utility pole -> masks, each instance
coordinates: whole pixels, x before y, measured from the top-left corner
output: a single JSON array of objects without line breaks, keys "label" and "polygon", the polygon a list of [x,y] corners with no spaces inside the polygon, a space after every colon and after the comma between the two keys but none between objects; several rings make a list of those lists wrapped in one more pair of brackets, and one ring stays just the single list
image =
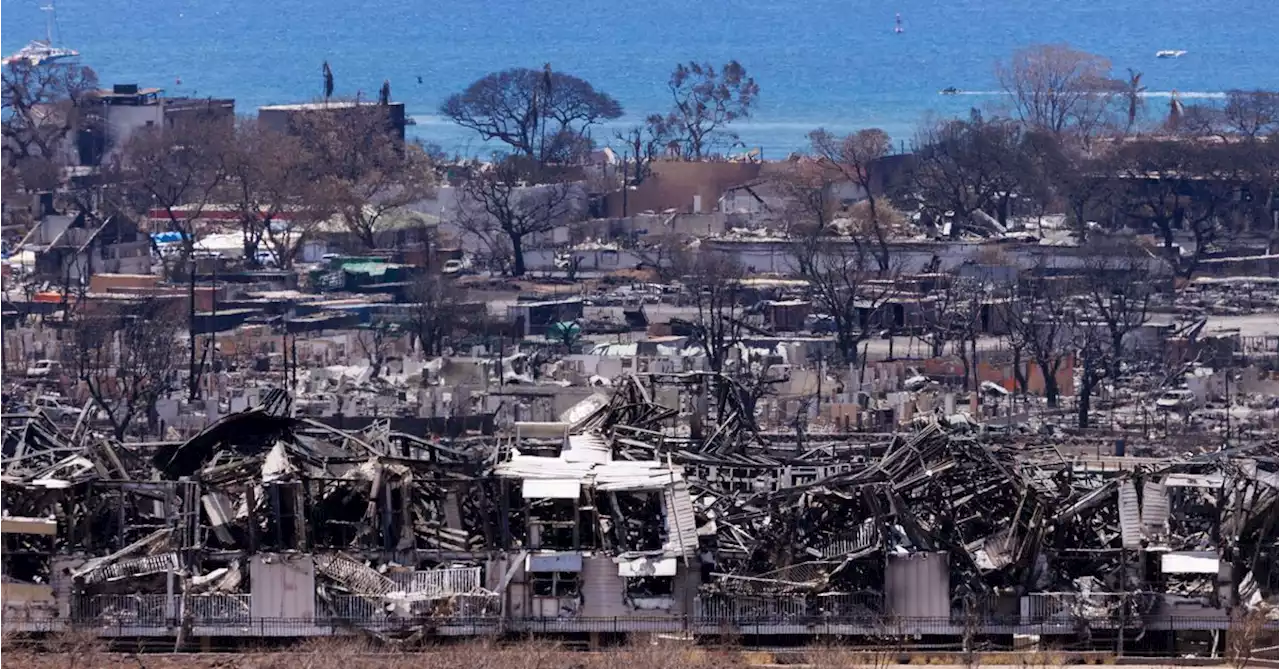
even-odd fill
[{"label": "utility pole", "polygon": [[282,315],[282,335],[281,344],[282,366],[282,387],[292,392],[289,357],[288,325],[291,306],[291,302],[286,302],[284,311]]},{"label": "utility pole", "polygon": [[1231,416],[1230,412],[1233,404],[1230,386],[1231,378],[1231,368],[1229,364],[1224,370],[1225,378],[1225,387],[1224,391],[1226,396],[1225,427],[1224,441],[1223,439],[1224,448],[1229,447],[1230,439],[1231,422],[1230,420]]},{"label": "utility pole", "polygon": [[4,379],[9,376],[9,348],[5,347],[4,332],[5,328],[4,321],[4,306],[9,303],[9,290],[5,287],[4,278],[4,272],[0,272],[0,379]]},{"label": "utility pole", "polygon": [[188,273],[188,289],[189,307],[188,314],[189,320],[188,327],[189,349],[188,388],[188,401],[193,401],[199,397],[199,375],[197,371],[196,346],[196,277],[195,273],[196,267],[194,240],[193,236],[188,235],[184,243],[187,249],[186,258]]}]

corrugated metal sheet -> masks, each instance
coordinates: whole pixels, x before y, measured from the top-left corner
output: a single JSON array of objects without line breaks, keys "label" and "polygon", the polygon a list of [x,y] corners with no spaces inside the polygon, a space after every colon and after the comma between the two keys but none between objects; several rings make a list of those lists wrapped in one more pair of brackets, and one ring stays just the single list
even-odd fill
[{"label": "corrugated metal sheet", "polygon": [[253,557],[250,564],[250,580],[251,588],[250,617],[257,619],[261,618],[310,619],[316,615],[315,564],[310,555],[259,554]]},{"label": "corrugated metal sheet", "polygon": [[608,442],[601,435],[590,433],[585,434],[573,434],[568,436],[568,446],[561,452],[561,459],[572,462],[609,463],[612,458],[612,450]]},{"label": "corrugated metal sheet", "polygon": [[341,553],[315,555],[315,570],[339,582],[356,593],[365,594],[386,594],[396,590],[396,584],[384,575],[360,562]]},{"label": "corrugated metal sheet", "polygon": [[583,599],[583,604],[580,610],[581,615],[585,617],[625,617],[635,614],[625,602],[625,581],[618,573],[618,569],[612,558],[604,556],[591,556],[584,559],[580,576],[580,589]]},{"label": "corrugated metal sheet", "polygon": [[1149,536],[1164,536],[1169,514],[1169,502],[1167,490],[1164,484],[1151,480],[1144,482],[1141,515],[1143,525]]},{"label": "corrugated metal sheet", "polygon": [[664,516],[668,538],[663,548],[665,555],[694,555],[698,546],[698,539],[695,512],[687,483],[680,477],[667,491],[663,496]]},{"label": "corrugated metal sheet", "polygon": [[890,555],[886,565],[884,590],[886,609],[892,615],[911,618],[947,618],[950,614],[950,596],[948,558],[945,553],[916,553],[908,555]]},{"label": "corrugated metal sheet", "polygon": [[1124,548],[1136,550],[1141,548],[1141,542],[1143,537],[1139,504],[1136,484],[1131,480],[1127,480],[1120,484],[1118,492],[1119,518],[1122,544]]},{"label": "corrugated metal sheet", "polygon": [[525,479],[522,484],[522,498],[576,499],[580,496],[581,484],[580,479]]},{"label": "corrugated metal sheet", "polygon": [[598,490],[618,492],[623,491],[661,490],[674,482],[683,480],[683,474],[677,470],[667,468],[663,463],[655,461],[619,461],[598,466],[592,473]]},{"label": "corrugated metal sheet", "polygon": [[511,459],[496,466],[494,471],[497,476],[510,478],[529,479],[570,479],[583,480],[594,466],[592,463],[570,462],[557,458],[530,456],[515,454]]}]

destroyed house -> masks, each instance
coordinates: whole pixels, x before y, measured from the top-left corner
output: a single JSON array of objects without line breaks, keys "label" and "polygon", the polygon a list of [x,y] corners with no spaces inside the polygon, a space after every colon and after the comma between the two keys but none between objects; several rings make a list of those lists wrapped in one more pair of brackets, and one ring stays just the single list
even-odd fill
[{"label": "destroyed house", "polygon": [[151,248],[147,237],[140,233],[133,222],[120,215],[109,216],[105,221],[98,221],[82,213],[76,216],[49,216],[39,221],[20,243],[19,250],[32,252],[35,256],[34,271],[37,277],[63,285],[87,285],[94,274],[149,274],[151,266]]},{"label": "destroyed house", "polygon": [[675,615],[688,615],[700,573],[688,568],[699,544],[692,502],[681,470],[656,461],[614,461],[609,443],[597,433],[570,434],[568,423],[526,423],[517,425],[517,443],[510,459],[494,468],[504,490],[503,501],[518,503],[523,523],[512,528],[512,550],[519,559],[508,568],[505,599],[508,610],[550,618],[627,616],[660,611]]},{"label": "destroyed house", "polygon": [[576,297],[567,299],[519,301],[514,305],[508,307],[508,319],[515,325],[518,332],[524,336],[545,334],[548,326],[558,322],[574,321],[583,317],[584,300]]}]

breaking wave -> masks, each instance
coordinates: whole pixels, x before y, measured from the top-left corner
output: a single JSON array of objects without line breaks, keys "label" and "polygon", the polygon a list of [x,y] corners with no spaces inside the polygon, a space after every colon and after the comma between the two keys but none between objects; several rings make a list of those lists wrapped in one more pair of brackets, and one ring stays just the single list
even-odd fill
[{"label": "breaking wave", "polygon": [[[1224,99],[1229,95],[1225,92],[1195,91],[1176,91],[1177,96],[1182,99]],[[959,90],[943,94],[973,96],[1007,96],[1008,92],[995,90],[977,90],[973,91]],[[1169,98],[1174,95],[1174,91],[1143,91],[1140,96],[1148,98]]]}]

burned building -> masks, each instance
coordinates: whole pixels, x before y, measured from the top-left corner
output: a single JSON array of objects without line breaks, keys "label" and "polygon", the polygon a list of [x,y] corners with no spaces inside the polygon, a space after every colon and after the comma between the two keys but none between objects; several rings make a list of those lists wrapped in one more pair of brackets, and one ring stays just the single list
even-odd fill
[{"label": "burned building", "polygon": [[[1277,480],[1275,456],[1234,449],[1170,459],[1134,459],[1124,469],[994,440],[966,422],[922,414],[912,432],[855,443],[816,442],[803,450],[780,446],[758,431],[740,392],[712,373],[621,376],[610,394],[593,394],[550,422],[518,422],[498,437],[425,438],[391,430],[384,420],[352,432],[293,415],[289,396],[275,390],[256,408],[228,415],[185,442],[123,444],[60,429],[39,415],[3,423],[5,630],[48,630],[80,625],[114,636],[309,636],[365,632],[385,635],[671,631],[708,635],[747,629],[756,635],[912,635],[1032,634],[1117,642],[1227,628],[1240,612],[1264,610],[1277,594]],[[652,399],[669,384],[712,400],[706,407],[666,407]]]}]

